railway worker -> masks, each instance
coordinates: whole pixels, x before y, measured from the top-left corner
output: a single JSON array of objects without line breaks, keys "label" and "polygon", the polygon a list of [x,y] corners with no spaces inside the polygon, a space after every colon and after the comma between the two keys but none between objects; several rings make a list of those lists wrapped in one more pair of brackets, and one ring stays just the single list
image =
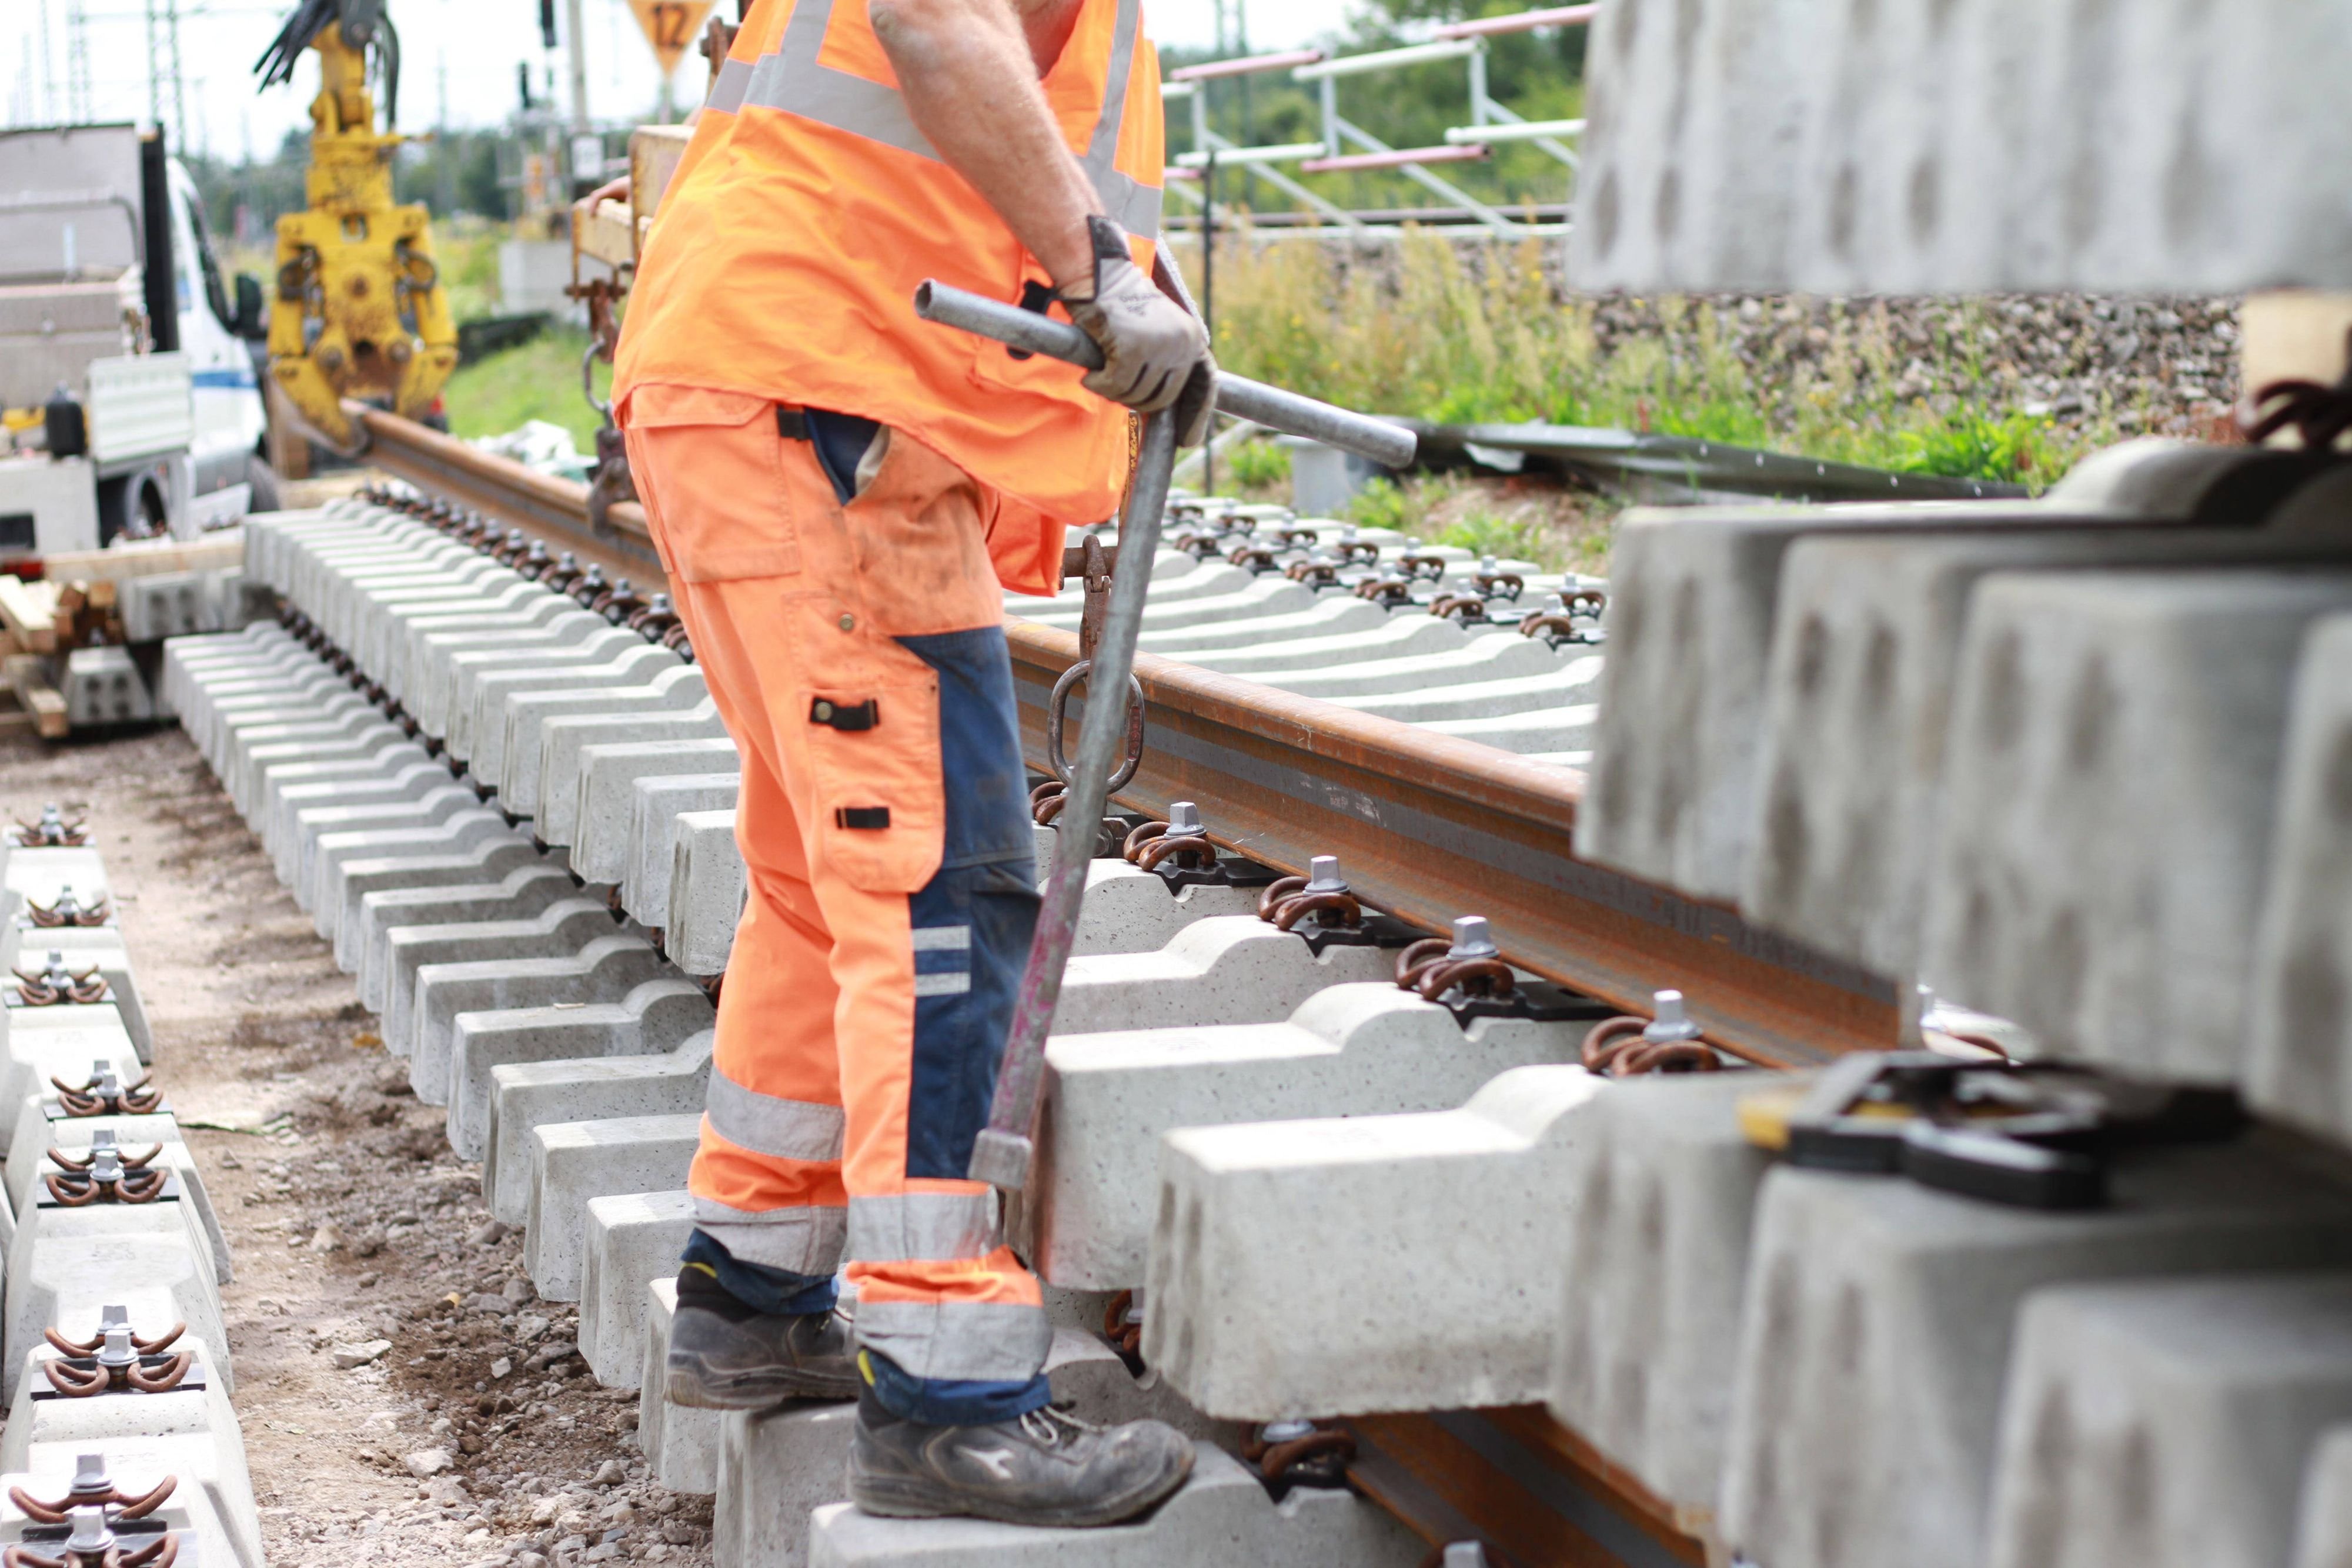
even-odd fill
[{"label": "railway worker", "polygon": [[[1163,172],[1160,78],[1136,0],[754,0],[659,209],[617,351],[615,394],[635,482],[709,689],[743,759],[738,832],[750,887],[724,985],[667,1375],[669,1397],[689,1405],[758,1408],[793,1397],[856,1397],[849,1490],[867,1511],[1087,1526],[1132,1517],[1181,1485],[1192,1446],[1160,1422],[1097,1429],[1049,1408],[1040,1284],[1003,1241],[995,1193],[964,1176],[989,1104],[1037,904],[1000,586],[1035,594],[1058,586],[1065,525],[1112,517],[1129,472],[1134,415],[1173,406],[1191,442],[1205,426],[1213,373],[1205,335],[1154,246]],[[910,298],[927,277],[1042,309],[1055,298],[1104,350],[1107,367],[1089,375],[916,319]],[[835,1307],[842,1266],[856,1299]]]}]

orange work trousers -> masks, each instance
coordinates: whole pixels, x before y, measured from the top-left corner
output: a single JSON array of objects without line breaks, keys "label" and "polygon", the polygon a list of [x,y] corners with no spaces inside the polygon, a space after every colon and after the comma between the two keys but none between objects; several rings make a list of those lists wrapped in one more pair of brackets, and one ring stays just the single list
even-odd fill
[{"label": "orange work trousers", "polygon": [[988,1107],[1037,907],[1032,841],[999,587],[986,545],[995,493],[908,435],[882,429],[842,486],[827,474],[797,412],[743,394],[651,386],[635,389],[625,416],[630,465],[709,689],[742,759],[737,829],[749,889],[721,992],[706,1112],[689,1179],[698,1230],[688,1250],[739,1295],[764,1281],[767,1311],[808,1311],[830,1303],[833,1274],[845,1260],[865,1366],[902,1416],[947,1422],[996,1418],[1043,1403],[1049,1331],[1036,1281],[1003,1242],[995,1192],[963,1175]]}]

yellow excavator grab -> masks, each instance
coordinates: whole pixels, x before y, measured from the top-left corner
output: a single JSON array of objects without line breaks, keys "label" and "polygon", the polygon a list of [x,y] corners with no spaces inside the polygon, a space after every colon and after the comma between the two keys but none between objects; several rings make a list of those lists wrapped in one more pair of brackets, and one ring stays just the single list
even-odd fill
[{"label": "yellow excavator grab", "polygon": [[[354,431],[341,403],[345,397],[374,402],[412,419],[427,413],[457,363],[457,336],[433,252],[427,209],[394,200],[393,157],[404,138],[394,131],[399,44],[378,0],[303,0],[257,66],[265,88],[290,80],[294,64],[307,47],[320,58],[321,86],[311,106],[310,162],[306,176],[307,211],[281,215],[277,224],[277,281],[267,337],[272,381],[302,417],[340,445],[354,444]],[[369,74],[371,54],[384,89],[385,129],[378,132]]]}]

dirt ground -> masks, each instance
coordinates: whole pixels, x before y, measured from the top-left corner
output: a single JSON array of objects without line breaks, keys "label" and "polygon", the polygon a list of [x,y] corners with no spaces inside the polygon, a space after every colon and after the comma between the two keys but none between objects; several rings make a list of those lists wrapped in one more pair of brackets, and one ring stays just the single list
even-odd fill
[{"label": "dirt ground", "polygon": [[270,1559],[283,1568],[332,1563],[535,1568],[582,1562],[709,1563],[709,1499],[671,1493],[650,1480],[635,1441],[636,1396],[599,1389],[576,1354],[576,1310],[535,1299],[514,1236],[489,1220],[475,1165],[449,1152],[439,1109],[418,1105],[344,976],[183,733],[171,730],[52,747],[20,732],[0,737],[0,810],[28,820],[49,800],[87,819],[120,902],[120,918],[157,1044],[155,1066],[221,1214],[236,1270],[223,1300],[239,1413]]}]

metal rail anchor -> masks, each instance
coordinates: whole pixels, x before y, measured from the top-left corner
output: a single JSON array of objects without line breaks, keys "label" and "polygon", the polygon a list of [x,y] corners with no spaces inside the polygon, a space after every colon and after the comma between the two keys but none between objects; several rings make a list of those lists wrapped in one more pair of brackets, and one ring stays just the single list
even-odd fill
[{"label": "metal rail anchor", "polygon": [[[1076,930],[1094,842],[1082,834],[1060,835],[997,1080],[989,1124],[977,1137],[968,1175],[1008,1192],[1025,1188],[1034,1159],[1034,1131],[1042,1096],[1044,1052]],[[1175,458],[1173,415],[1162,413],[1149,419],[1119,537],[1120,555],[1141,568],[1114,573],[1110,600],[1088,677],[1090,691],[1128,693],[1150,561],[1154,557]],[[1392,468],[1412,461],[1417,438],[1398,426],[1222,371],[1216,382],[1216,406],[1223,413],[1358,453]],[[956,327],[1018,349],[1092,369],[1103,363],[1099,350],[1077,327],[929,280],[916,291],[915,310],[924,319]],[[1084,726],[1062,815],[1078,823],[1099,822],[1108,798],[1108,779],[1127,736],[1124,725],[1109,722]]]}]

